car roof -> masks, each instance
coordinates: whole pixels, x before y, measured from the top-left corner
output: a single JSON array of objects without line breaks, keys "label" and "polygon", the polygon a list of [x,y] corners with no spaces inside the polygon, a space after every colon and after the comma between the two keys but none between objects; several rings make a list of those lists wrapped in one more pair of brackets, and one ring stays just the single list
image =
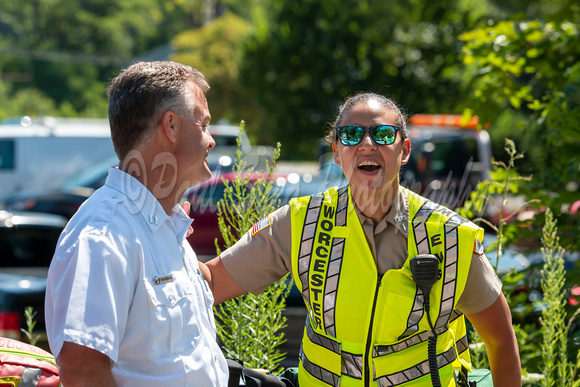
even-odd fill
[{"label": "car roof", "polygon": [[71,118],[51,117],[47,116],[43,117],[25,117],[11,117],[0,122],[0,137],[44,137],[48,136],[63,137],[111,137],[108,119],[86,118]]}]

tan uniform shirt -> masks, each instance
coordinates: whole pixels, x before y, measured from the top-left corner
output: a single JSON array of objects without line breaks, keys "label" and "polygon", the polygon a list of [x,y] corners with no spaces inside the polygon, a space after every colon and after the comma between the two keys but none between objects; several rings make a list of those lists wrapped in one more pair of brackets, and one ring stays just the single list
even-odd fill
[{"label": "tan uniform shirt", "polygon": [[[253,235],[250,229],[234,246],[222,253],[221,258],[228,272],[238,285],[248,292],[258,294],[268,286],[281,278],[291,270],[291,216],[288,204],[270,214],[270,225]],[[375,226],[372,220],[366,217],[355,207],[374,258],[379,273],[383,274],[388,270],[401,268],[408,257],[407,239],[408,233],[408,201],[400,189],[398,194],[385,218]],[[490,306],[500,294],[502,285],[485,255],[474,253],[469,271],[466,287],[458,302],[458,307],[463,313],[470,314],[479,312]]]}]

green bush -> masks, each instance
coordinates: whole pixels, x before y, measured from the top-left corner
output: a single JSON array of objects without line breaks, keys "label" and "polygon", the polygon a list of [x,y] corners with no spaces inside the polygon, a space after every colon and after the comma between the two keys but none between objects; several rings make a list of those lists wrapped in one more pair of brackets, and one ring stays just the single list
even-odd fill
[{"label": "green bush", "polygon": [[[290,290],[291,282],[287,276],[266,289],[258,296],[247,294],[223,303],[215,308],[218,335],[222,343],[226,356],[242,360],[245,366],[251,368],[263,368],[275,373],[279,371],[279,364],[285,355],[276,348],[285,341],[284,334],[280,330],[286,326],[286,318],[282,315],[285,305],[285,300]],[[224,239],[226,248],[231,246],[255,223],[276,209],[280,205],[278,195],[274,188],[274,165],[280,154],[280,143],[276,148],[272,162],[268,162],[265,174],[254,172],[251,168],[246,170],[246,164],[241,157],[240,145],[242,141],[238,138],[237,160],[234,165],[235,179],[230,182],[224,181],[225,187],[224,198],[218,202],[219,227]],[[216,248],[219,256],[221,250],[216,239]],[[243,121],[240,127],[240,135],[244,129]]]}]

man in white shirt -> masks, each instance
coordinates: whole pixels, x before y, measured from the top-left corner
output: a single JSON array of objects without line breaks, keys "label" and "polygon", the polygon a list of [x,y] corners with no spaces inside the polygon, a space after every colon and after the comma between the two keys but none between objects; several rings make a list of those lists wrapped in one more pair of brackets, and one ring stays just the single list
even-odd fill
[{"label": "man in white shirt", "polygon": [[106,183],[84,203],[62,233],[49,271],[46,296],[46,326],[50,345],[59,365],[61,381],[66,386],[226,386],[228,377],[225,359],[216,342],[215,322],[212,311],[213,297],[201,274],[196,256],[185,238],[192,221],[178,203],[185,190],[209,179],[212,175],[205,160],[215,142],[207,130],[210,114],[204,93],[209,87],[203,75],[191,67],[171,62],[139,62],[125,69],[109,86],[109,116],[113,143],[120,160],[119,168],[111,168]]}]

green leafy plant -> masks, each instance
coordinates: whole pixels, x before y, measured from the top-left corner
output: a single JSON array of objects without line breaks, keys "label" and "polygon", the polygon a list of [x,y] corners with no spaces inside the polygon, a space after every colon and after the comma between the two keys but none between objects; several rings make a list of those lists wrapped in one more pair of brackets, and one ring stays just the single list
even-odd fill
[{"label": "green leafy plant", "polygon": [[25,317],[26,325],[26,329],[22,328],[21,330],[25,335],[28,341],[32,345],[36,345],[39,340],[41,336],[33,333],[34,328],[36,324],[35,318],[37,313],[32,306],[27,306],[24,313]]},{"label": "green leafy plant", "polygon": [[[505,138],[505,148],[510,160],[506,163],[499,161],[493,161],[494,170],[490,174],[491,178],[478,184],[475,191],[471,193],[470,198],[459,211],[461,215],[489,228],[497,234],[497,243],[490,248],[495,249],[496,257],[495,262],[490,262],[497,273],[504,246],[516,233],[512,230],[518,227],[513,221],[521,211],[527,208],[528,204],[538,201],[534,199],[521,205],[513,212],[507,211],[507,206],[513,195],[518,194],[520,183],[530,181],[531,177],[520,176],[515,169],[515,161],[523,158],[523,154],[517,152],[515,144],[512,140]],[[515,320],[524,322],[534,308],[529,304],[526,293],[516,293],[515,289],[525,281],[524,273],[512,271],[502,276],[503,291],[512,311],[512,315]],[[539,341],[533,334],[534,328],[528,325],[523,326],[515,325],[520,352],[524,349],[535,356],[520,355],[523,364],[531,364],[537,357],[537,351],[534,351]],[[477,368],[488,368],[487,351],[483,342],[475,330],[470,330],[470,351],[473,365]],[[492,223],[490,214],[495,214],[496,223]]]},{"label": "green leafy plant", "polygon": [[[286,326],[286,319],[282,314],[285,304],[285,300],[290,290],[291,283],[286,276],[263,291],[260,295],[246,294],[217,306],[215,311],[218,335],[222,343],[226,356],[243,360],[245,366],[252,368],[263,368],[275,372],[279,372],[279,364],[285,355],[276,348],[285,341],[284,334],[280,330]],[[238,136],[238,145],[237,158],[234,164],[235,179],[230,182],[224,181],[225,187],[224,197],[218,204],[218,218],[220,230],[224,238],[226,248],[231,246],[254,224],[269,214],[279,206],[279,200],[274,183],[274,165],[280,154],[280,143],[275,150],[272,162],[268,162],[265,172],[254,172],[252,168],[247,169],[240,150],[241,141]],[[222,253],[216,239],[217,254]],[[243,120],[240,126],[240,135],[244,129]]]},{"label": "green leafy plant", "polygon": [[544,259],[544,264],[541,274],[541,281],[544,294],[542,315],[540,319],[543,342],[542,358],[543,362],[542,369],[544,376],[542,382],[544,386],[580,386],[580,379],[576,383],[576,374],[580,364],[580,351],[578,351],[576,364],[569,362],[567,353],[568,347],[568,334],[570,330],[570,325],[580,310],[576,311],[570,320],[566,324],[566,312],[565,308],[566,302],[564,258],[563,257],[564,249],[560,246],[557,234],[557,222],[553,216],[552,211],[548,208],[545,213],[545,225],[543,229],[542,247],[541,251]]},{"label": "green leafy plant", "polygon": [[[505,149],[509,156],[509,160],[506,164],[502,161],[493,161],[494,171],[491,172],[491,179],[481,182],[468,200],[460,210],[461,214],[477,223],[479,222],[483,223],[494,231],[497,236],[497,242],[495,246],[496,252],[496,261],[494,265],[497,274],[498,264],[502,254],[502,248],[506,234],[505,226],[510,222],[531,203],[538,203],[539,199],[532,199],[527,201],[512,212],[507,212],[506,208],[508,201],[508,195],[518,193],[518,183],[523,182],[529,182],[531,177],[520,176],[514,169],[516,160],[523,158],[523,153],[518,153],[516,149],[515,144],[511,139],[505,138]],[[490,208],[497,213],[497,225],[482,216],[486,213],[490,213]]]}]

